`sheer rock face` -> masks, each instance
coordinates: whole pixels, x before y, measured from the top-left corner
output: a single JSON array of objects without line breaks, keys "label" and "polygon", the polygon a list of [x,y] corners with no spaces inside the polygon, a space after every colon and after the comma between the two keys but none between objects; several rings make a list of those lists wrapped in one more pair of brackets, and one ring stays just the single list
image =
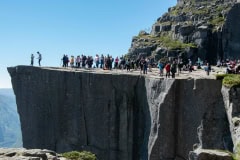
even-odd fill
[{"label": "sheer rock face", "polygon": [[[11,76],[19,113],[23,137],[23,146],[26,148],[44,148],[60,152],[75,150],[89,150],[96,154],[100,160],[138,160],[142,159],[159,160],[187,159],[189,151],[191,151],[194,144],[199,143],[198,135],[200,132],[200,144],[202,148],[219,149],[225,149],[223,139],[230,136],[223,100],[221,93],[221,82],[209,79],[187,80],[162,79],[131,75],[100,74],[87,72],[69,71],[51,68],[43,68],[22,66],[7,68]],[[197,135],[197,127],[202,126],[200,131]]]},{"label": "sheer rock face", "polygon": [[226,22],[223,28],[223,38],[222,43],[225,58],[229,57],[234,58],[240,58],[240,37],[240,31],[239,29],[240,25],[240,21],[238,20],[236,20],[240,18],[240,3],[237,3],[237,4],[233,6],[231,10],[229,12],[227,17]]},{"label": "sheer rock face", "polygon": [[234,87],[230,88],[224,87],[222,88],[222,92],[224,99],[225,107],[227,112],[228,120],[230,124],[230,128],[233,142],[235,151],[236,151],[237,147],[239,147],[240,143],[240,97],[240,87]]}]

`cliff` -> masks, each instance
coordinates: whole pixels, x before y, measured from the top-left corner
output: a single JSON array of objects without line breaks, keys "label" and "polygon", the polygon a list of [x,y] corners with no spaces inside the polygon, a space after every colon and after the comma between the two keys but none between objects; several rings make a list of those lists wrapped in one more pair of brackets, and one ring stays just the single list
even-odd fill
[{"label": "cliff", "polygon": [[25,66],[8,67],[12,82],[13,87],[16,97],[17,105],[20,118],[23,137],[23,146],[27,148],[44,148],[60,152],[75,150],[89,150],[96,154],[100,160],[144,160],[148,159],[153,160],[163,160],[186,159],[188,158],[189,151],[193,150],[193,145],[205,149],[232,149],[232,141],[223,98],[221,91],[222,86],[221,81],[209,79],[169,79],[153,78],[136,75],[107,73],[94,73],[76,70],[63,70],[60,68],[44,68]]},{"label": "cliff", "polygon": [[238,20],[240,13],[239,9],[240,5],[236,0],[178,0],[177,5],[168,9],[168,12],[159,17],[153,25],[150,34],[145,31],[140,31],[139,35],[133,36],[131,46],[128,52],[128,57],[137,58],[143,56],[147,56],[158,60],[165,57],[180,57],[184,60],[190,58],[194,63],[198,57],[205,61],[206,60],[214,64],[216,63],[218,59],[236,59],[240,58],[239,33],[240,24]]}]

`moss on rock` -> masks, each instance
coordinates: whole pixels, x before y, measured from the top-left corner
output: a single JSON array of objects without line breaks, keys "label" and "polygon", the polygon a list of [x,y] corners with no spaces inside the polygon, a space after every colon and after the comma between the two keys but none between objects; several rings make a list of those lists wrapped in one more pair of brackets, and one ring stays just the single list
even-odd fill
[{"label": "moss on rock", "polygon": [[76,151],[70,151],[72,152],[67,152],[62,154],[62,156],[68,159],[73,160],[95,160],[97,159],[95,154],[92,153],[87,151],[80,151],[82,152]]}]

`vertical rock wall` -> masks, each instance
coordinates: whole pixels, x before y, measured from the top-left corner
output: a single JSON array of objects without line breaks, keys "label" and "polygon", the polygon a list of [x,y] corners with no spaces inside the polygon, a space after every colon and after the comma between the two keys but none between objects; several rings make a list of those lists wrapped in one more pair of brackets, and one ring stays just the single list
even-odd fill
[{"label": "vertical rock wall", "polygon": [[240,144],[240,97],[240,87],[238,86],[239,87],[234,87],[230,88],[224,87],[222,88],[222,92],[224,99],[225,107],[227,112],[228,120],[229,121],[230,125],[231,134],[235,150],[236,151],[238,145],[239,148]]},{"label": "vertical rock wall", "polygon": [[240,32],[239,28],[240,24],[239,17],[240,19],[240,3],[236,3],[229,12],[227,16],[226,22],[223,28],[223,41],[222,41],[224,53],[225,58],[231,58],[236,59],[240,58],[239,49],[240,51],[240,45],[239,41],[240,37]]},{"label": "vertical rock wall", "polygon": [[[73,150],[89,150],[95,153],[100,160],[118,160],[122,159],[127,160],[164,160],[187,159],[188,153],[192,148],[195,143],[199,143],[198,135],[201,134],[200,142],[200,146],[215,149],[224,149],[223,138],[229,132],[221,91],[221,82],[213,80],[186,80],[163,79],[142,77],[135,75],[125,75],[103,74],[73,71],[62,71],[59,69],[18,66],[7,68],[11,76],[21,122],[23,137],[23,145],[27,148],[45,148],[61,152]],[[197,134],[197,128],[200,127],[198,134]]]}]

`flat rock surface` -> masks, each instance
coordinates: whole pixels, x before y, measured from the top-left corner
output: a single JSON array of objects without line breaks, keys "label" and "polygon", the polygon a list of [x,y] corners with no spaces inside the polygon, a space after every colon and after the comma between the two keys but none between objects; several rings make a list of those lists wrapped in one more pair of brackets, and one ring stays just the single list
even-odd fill
[{"label": "flat rock surface", "polygon": [[[152,68],[150,72],[148,69],[148,73],[144,75],[145,74],[141,74],[139,68],[138,70],[134,70],[132,69],[131,71],[127,72],[126,69],[124,70],[119,69],[105,70],[98,68],[90,68],[92,69],[84,68],[73,68],[67,67],[69,68],[57,67],[41,67],[44,69],[57,70],[66,71],[73,72],[71,71],[78,72],[85,72],[96,73],[103,74],[101,73],[108,74],[123,74],[145,76],[157,78],[165,78],[165,77],[166,74],[164,69],[164,76],[160,76],[159,73],[159,69],[157,68]],[[222,68],[218,67],[212,66],[212,70],[208,76],[206,73],[207,72],[203,70],[205,69],[196,69],[191,72],[187,71],[182,71],[180,74],[176,73],[175,78],[178,79],[215,79],[215,75],[218,74],[224,74],[227,68],[223,67]],[[197,66],[193,67],[196,68],[196,67]],[[204,67],[205,66],[201,67],[204,68]]]}]

